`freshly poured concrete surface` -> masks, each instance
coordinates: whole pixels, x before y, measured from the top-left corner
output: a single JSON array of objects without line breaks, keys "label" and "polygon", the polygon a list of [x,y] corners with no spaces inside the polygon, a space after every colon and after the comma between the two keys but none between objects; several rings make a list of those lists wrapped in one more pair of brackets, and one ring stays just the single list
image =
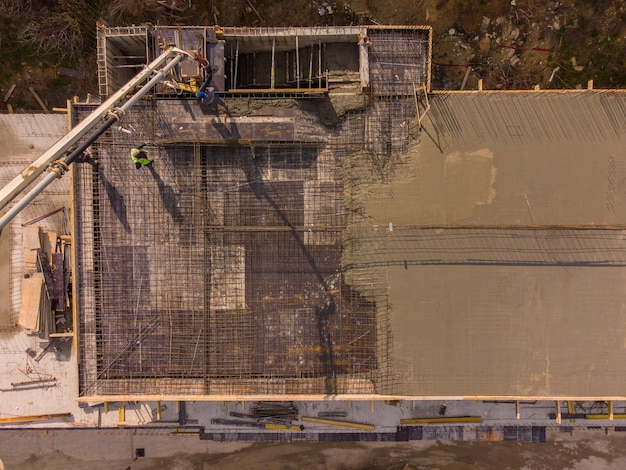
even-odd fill
[{"label": "freshly poured concrete surface", "polygon": [[[435,95],[431,101],[432,109],[426,117],[419,144],[403,163],[389,198],[368,203],[368,213],[377,220],[392,222],[397,225],[440,224],[535,224],[544,225],[625,223],[622,210],[626,207],[626,156],[624,150],[625,131],[602,136],[593,131],[612,122],[607,117],[597,96],[571,93],[542,93],[543,101],[530,98],[534,105],[525,115],[514,112],[525,104],[524,97],[534,93],[502,93],[495,98],[490,94],[462,94],[457,96]],[[570,109],[581,102],[587,104],[586,113],[597,110],[588,131],[573,129],[566,133]],[[510,110],[510,114],[497,120],[509,119],[508,129],[516,129],[522,136],[512,138],[509,134],[493,136],[489,132],[493,123],[488,114],[494,112],[493,106]],[[542,108],[553,112],[541,122],[532,122],[536,117],[529,114],[532,109],[539,113]],[[615,93],[615,99],[626,111],[626,93]],[[535,126],[555,135],[533,134]],[[452,124],[448,114],[459,117]]]},{"label": "freshly poured concrete surface", "polygon": [[431,396],[461,395],[478,396],[578,396],[595,397],[624,395],[626,320],[623,287],[626,280],[626,268],[533,267],[507,266],[414,266],[393,268],[390,273],[391,296],[394,309],[392,324],[398,357],[410,361],[412,375],[407,381],[407,387],[413,394]]},{"label": "freshly poured concrete surface", "polygon": [[[418,144],[400,158],[399,166],[388,184],[375,184],[360,194],[375,235],[370,234],[371,249],[362,248],[362,264],[387,265],[395,362],[399,376],[397,392],[418,396],[607,397],[626,395],[626,294],[624,290],[626,267],[625,232],[614,225],[626,223],[626,159],[623,124],[612,118],[626,109],[625,93],[502,93],[435,95]],[[612,224],[611,230],[584,231],[579,225]],[[483,233],[467,250],[468,242],[480,227]],[[435,257],[423,235],[431,236],[431,245],[441,251]],[[427,233],[424,225],[445,226]],[[519,226],[545,226],[542,230],[527,230]],[[524,256],[528,250],[534,253],[528,261]],[[446,246],[437,238],[446,236]],[[495,243],[496,236],[507,242]]]}]

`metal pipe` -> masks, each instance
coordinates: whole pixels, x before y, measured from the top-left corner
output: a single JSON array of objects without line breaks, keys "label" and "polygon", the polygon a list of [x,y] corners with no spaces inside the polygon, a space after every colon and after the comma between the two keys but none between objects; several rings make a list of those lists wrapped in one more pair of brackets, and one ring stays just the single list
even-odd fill
[{"label": "metal pipe", "polygon": [[[59,164],[52,163],[50,166],[51,171],[0,219],[0,230],[2,230],[10,221],[45,189],[49,185],[56,179],[61,177],[65,172],[68,166],[72,163],[94,142],[112,125],[119,120],[119,116],[115,113],[111,113],[106,119],[102,125],[86,140],[80,144]],[[129,109],[162,79],[167,73],[171,69],[182,60],[183,56],[178,55],[150,80],[134,95],[119,108],[119,114],[123,114]]]},{"label": "metal pipe", "polygon": [[66,207],[62,206],[39,216],[22,224],[22,227],[27,227],[25,226],[31,225],[44,219],[48,217],[64,210],[65,208]]},{"label": "metal pipe", "polygon": [[313,57],[313,45],[311,45],[310,57],[309,68],[308,83],[310,89],[312,86],[312,77]]},{"label": "metal pipe", "polygon": [[229,64],[230,68],[230,87],[231,89],[235,89],[234,80],[234,60],[232,44],[230,44],[230,60]]},{"label": "metal pipe", "polygon": [[296,51],[295,49],[296,59],[296,72],[297,88],[300,88],[300,70],[299,49],[299,40],[297,35],[296,35],[295,39],[295,43]]},{"label": "metal pipe", "polygon": [[270,88],[274,90],[275,84],[275,39],[274,37],[272,44],[271,66],[271,75]]},{"label": "metal pipe", "polygon": [[322,74],[322,60],[321,45],[321,41],[319,41],[318,48],[318,70],[319,84],[319,88],[322,88],[322,84],[321,80]]},{"label": "metal pipe", "polygon": [[236,51],[235,58],[234,77],[233,84],[233,88],[236,89],[237,87],[237,79],[238,69],[239,49],[239,40],[237,40]]}]

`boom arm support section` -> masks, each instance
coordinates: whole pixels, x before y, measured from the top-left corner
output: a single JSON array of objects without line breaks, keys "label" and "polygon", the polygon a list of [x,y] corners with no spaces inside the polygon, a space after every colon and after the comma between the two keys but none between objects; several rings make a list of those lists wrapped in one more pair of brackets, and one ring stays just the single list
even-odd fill
[{"label": "boom arm support section", "polygon": [[[0,210],[8,204],[51,165],[65,154],[81,139],[111,114],[116,115],[118,120],[116,108],[120,102],[129,96],[133,95],[121,109],[127,109],[134,104],[160,80],[164,77],[166,73],[186,56],[193,58],[189,53],[171,46],[144,69],[76,126],[26,169],[0,190]],[[135,90],[151,77],[155,72],[158,76],[149,81],[150,86],[145,85],[134,95]],[[3,217],[0,221],[0,229],[5,225]],[[170,58],[174,59],[162,67]],[[107,127],[114,123],[114,118]]]}]

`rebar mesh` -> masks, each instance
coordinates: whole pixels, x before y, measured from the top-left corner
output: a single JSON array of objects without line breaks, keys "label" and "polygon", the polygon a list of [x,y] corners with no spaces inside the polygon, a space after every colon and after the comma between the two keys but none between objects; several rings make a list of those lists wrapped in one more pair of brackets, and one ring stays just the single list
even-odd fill
[{"label": "rebar mesh", "polygon": [[[130,160],[128,134],[113,129],[95,147],[96,164],[80,164],[75,188],[81,207],[92,200],[92,213],[80,212],[89,219],[78,222],[87,242],[93,229],[93,274],[85,270],[82,283],[93,284],[92,316],[85,310],[84,329],[95,333],[83,343],[85,355],[96,355],[95,372],[84,373],[81,393],[193,393],[236,392],[261,393],[273,379],[285,387],[288,379],[298,379],[290,384],[293,393],[338,393],[362,389],[361,380],[378,367],[376,352],[378,337],[376,304],[346,285],[340,267],[341,237],[345,216],[339,168],[341,161],[319,147],[305,147],[300,145],[215,147],[198,143],[147,150],[155,164],[136,170]],[[149,114],[149,106],[127,116],[125,126],[141,126],[139,120]],[[334,179],[328,179],[329,169],[319,170],[325,165],[335,165]],[[358,379],[353,390],[345,378]],[[89,256],[89,243],[80,256]]]},{"label": "rebar mesh", "polygon": [[370,80],[373,96],[413,96],[415,87],[425,86],[430,90],[430,81],[429,64],[431,39],[423,29],[400,28],[394,29],[384,29],[369,29],[368,34],[370,45],[369,56]]},{"label": "rebar mesh", "polygon": [[[77,164],[74,173],[78,299],[81,337],[80,395],[102,395],[217,396],[265,394],[372,394],[393,389],[398,377],[392,362],[388,284],[384,273],[354,263],[361,244],[359,209],[346,193],[365,181],[385,180],[409,145],[415,113],[414,87],[428,83],[429,29],[408,29],[370,31],[370,93],[365,100],[358,87],[329,96],[329,100],[302,106],[290,99],[230,103],[237,116],[202,116],[193,100],[144,100],[93,145],[94,162]],[[135,169],[130,158],[130,149],[144,141],[153,166]],[[327,112],[330,105],[343,109],[338,123],[329,127],[320,124],[320,113]],[[397,65],[402,72],[398,81],[387,70]],[[78,118],[90,111],[77,105]]]}]

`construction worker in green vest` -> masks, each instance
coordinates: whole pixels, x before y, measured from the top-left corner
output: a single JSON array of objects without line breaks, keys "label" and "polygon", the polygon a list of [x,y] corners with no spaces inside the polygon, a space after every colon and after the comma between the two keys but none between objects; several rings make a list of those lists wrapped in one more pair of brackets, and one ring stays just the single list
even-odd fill
[{"label": "construction worker in green vest", "polygon": [[142,167],[151,165],[154,161],[147,159],[147,152],[142,148],[147,144],[143,143],[138,146],[131,149],[131,158],[134,164],[136,169],[140,169]]}]

